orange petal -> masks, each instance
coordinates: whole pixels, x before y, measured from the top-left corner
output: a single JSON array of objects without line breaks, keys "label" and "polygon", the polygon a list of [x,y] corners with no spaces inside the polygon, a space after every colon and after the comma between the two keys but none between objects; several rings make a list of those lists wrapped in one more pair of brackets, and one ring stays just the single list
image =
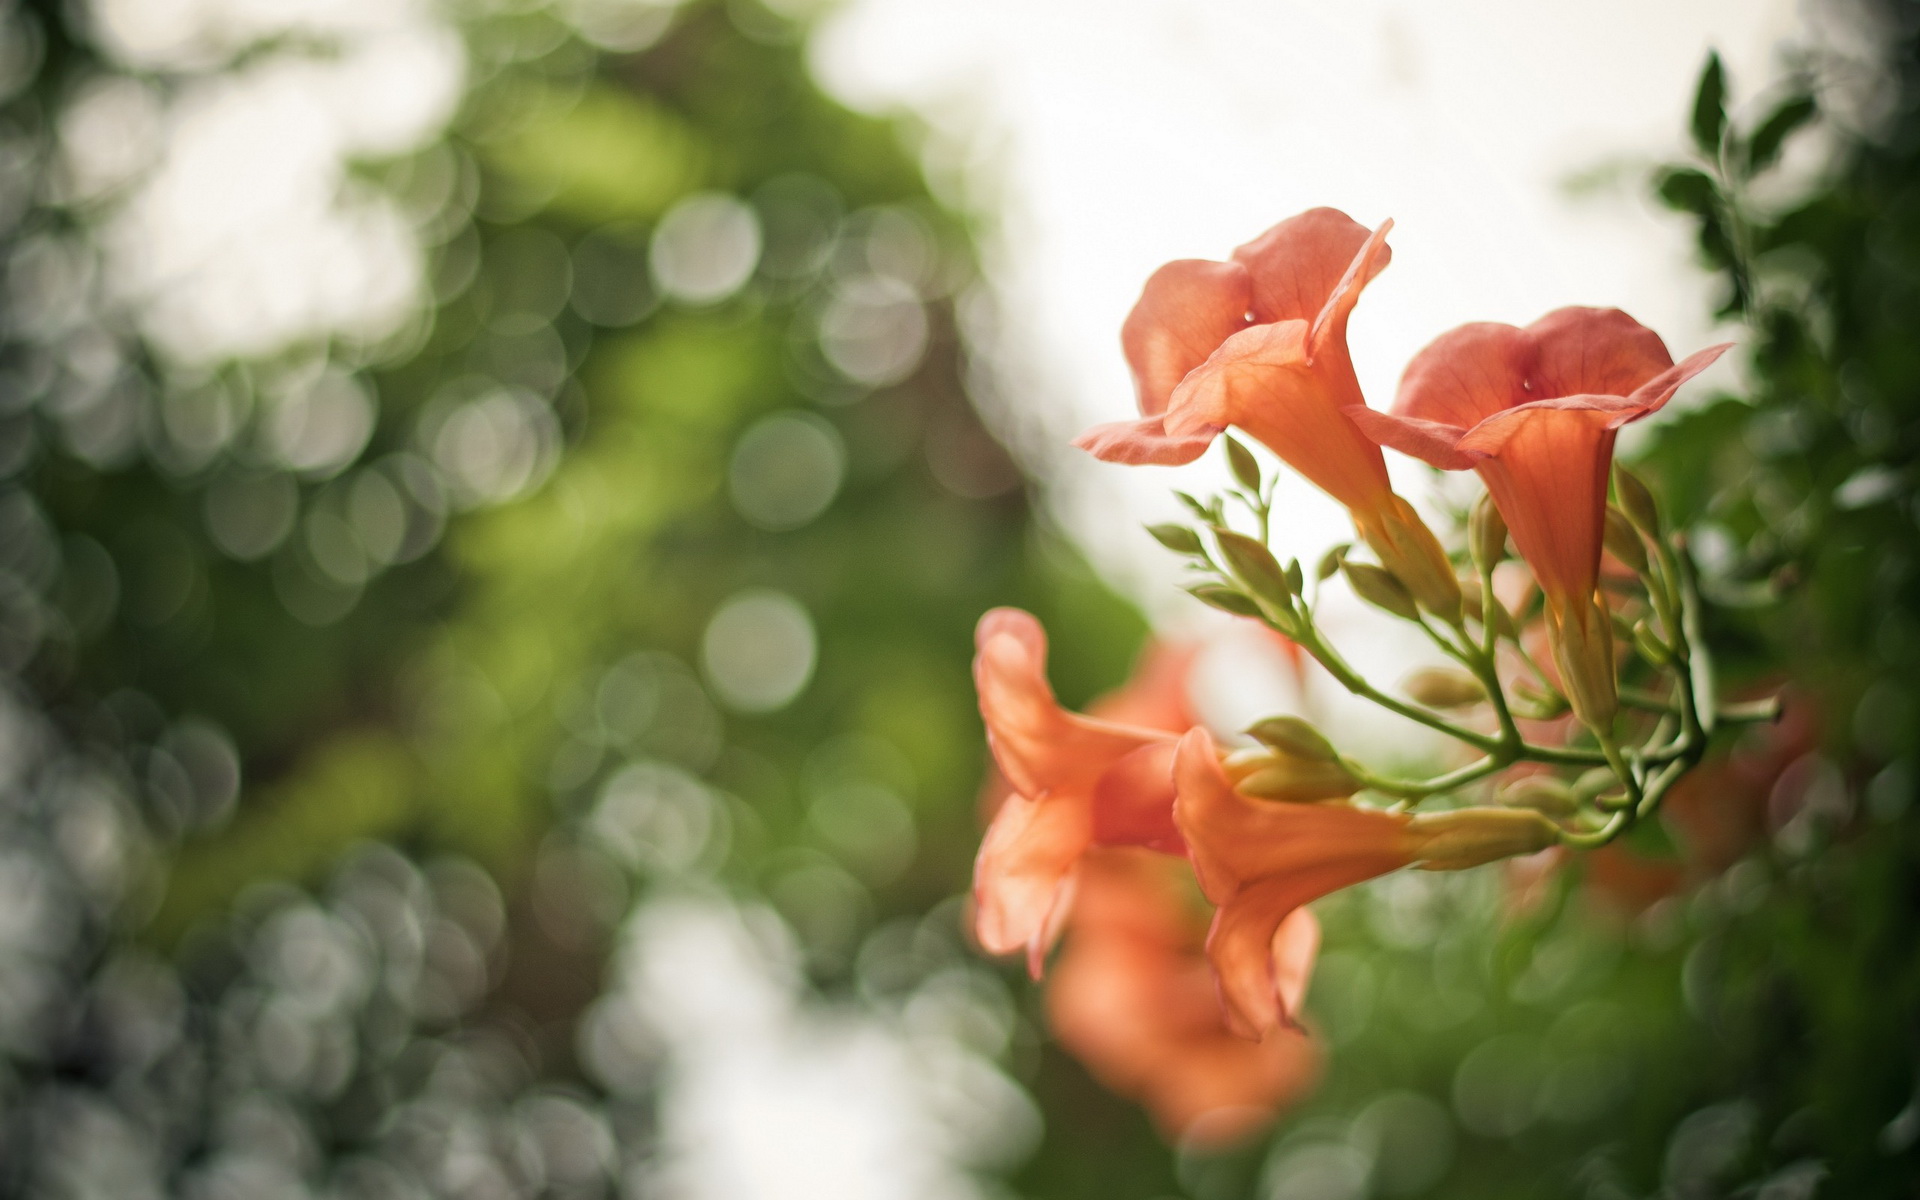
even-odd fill
[{"label": "orange petal", "polygon": [[1046,678],[1046,637],[1036,618],[1018,609],[1000,608],[985,614],[977,627],[974,672],[980,707],[996,762],[1016,791],[1037,800],[1055,792],[1091,791],[1102,772],[1134,749],[1167,736],[1156,731],[1131,729],[1068,712],[1059,705]]},{"label": "orange petal", "polygon": [[1232,336],[1175,390],[1164,422],[1168,431],[1176,435],[1232,424],[1255,437],[1306,478],[1351,509],[1370,512],[1384,504],[1391,493],[1380,450],[1347,418],[1348,407],[1365,407],[1344,346],[1309,361],[1307,322],[1293,320],[1250,327]]},{"label": "orange petal", "polygon": [[1092,830],[1090,801],[1087,797],[1055,796],[1039,801],[1015,794],[1002,805],[984,838],[974,866],[975,935],[983,948],[994,955],[1027,950],[1034,975],[1065,914],[1074,865],[1089,846]]},{"label": "orange petal", "polygon": [[1336,890],[1408,865],[1413,853],[1404,816],[1337,805],[1255,801],[1234,792],[1220,766],[1211,738],[1201,729],[1183,738],[1176,756],[1176,816],[1204,891],[1219,905],[1207,943],[1230,1029],[1255,1039],[1292,1023],[1305,982],[1309,927],[1301,923],[1282,929],[1300,906]]},{"label": "orange petal", "polygon": [[[1200,942],[1205,920],[1187,893],[1184,864],[1175,859],[1125,850],[1094,851],[1084,862],[1066,948],[1053,970],[1046,996],[1049,1024],[1062,1045],[1105,1085],[1144,1104],[1169,1140],[1193,1140],[1218,1148],[1254,1132],[1315,1084],[1319,1074],[1320,1050],[1306,1034],[1288,1033],[1258,1043],[1236,1038],[1226,1028]],[[1311,932],[1311,918],[1302,911],[1291,929]],[[1312,952],[1307,938],[1293,937],[1294,951]]]},{"label": "orange petal", "polygon": [[1122,346],[1135,380],[1139,411],[1150,418],[1165,411],[1170,395],[1187,373],[1206,360],[1224,340],[1248,324],[1247,314],[1252,304],[1252,281],[1246,268],[1238,263],[1191,259],[1168,262],[1151,275],[1121,329]]},{"label": "orange petal", "polygon": [[1139,845],[1173,855],[1185,855],[1185,843],[1173,819],[1174,790],[1172,772],[1175,743],[1170,741],[1145,745],[1122,758],[1101,775],[1094,789],[1092,805],[1093,841],[1112,846]]},{"label": "orange petal", "polygon": [[[1477,467],[1521,554],[1550,598],[1563,607],[1590,597],[1597,583],[1609,472],[1615,435],[1609,427],[1619,410],[1599,405],[1541,402],[1513,409],[1481,423],[1462,440],[1461,449],[1487,456]],[[1582,397],[1573,399],[1597,401],[1602,397]]]},{"label": "orange petal", "polygon": [[1320,924],[1308,908],[1297,908],[1282,921],[1275,935],[1272,950],[1276,979],[1276,992],[1283,1011],[1295,1015],[1301,1010],[1321,940]]},{"label": "orange petal", "polygon": [[1392,253],[1384,240],[1394,224],[1388,219],[1371,233],[1355,254],[1314,319],[1309,340],[1310,351],[1315,358],[1335,349],[1343,357],[1347,356],[1346,337],[1348,319],[1364,288],[1388,262]]},{"label": "orange petal", "polygon": [[1193,710],[1187,686],[1198,654],[1198,646],[1151,642],[1142,652],[1126,684],[1096,699],[1087,707],[1089,716],[1119,724],[1181,734],[1201,723]]},{"label": "orange petal", "polygon": [[1682,385],[1708,367],[1732,347],[1733,343],[1724,343],[1697,352],[1639,387],[1628,398],[1639,410],[1634,419],[1658,410],[1673,396]]},{"label": "orange petal", "polygon": [[1534,358],[1534,344],[1528,332],[1503,323],[1481,322],[1463,325],[1440,336],[1415,355],[1403,374],[1392,410],[1397,417],[1465,429],[1511,406],[1540,397],[1527,391],[1528,373]]},{"label": "orange petal", "polygon": [[1166,433],[1163,416],[1155,415],[1134,420],[1106,423],[1090,428],[1074,439],[1074,445],[1091,453],[1100,460],[1128,465],[1182,465],[1196,460],[1203,454],[1224,427],[1202,425],[1187,433],[1177,436]]},{"label": "orange petal", "polygon": [[1568,307],[1553,311],[1533,323],[1525,331],[1534,346],[1535,360],[1529,375],[1534,399],[1588,394],[1626,396],[1673,365],[1671,357],[1659,336],[1617,308]]},{"label": "orange petal", "polygon": [[1397,866],[1409,861],[1404,816],[1343,805],[1256,800],[1235,792],[1221,767],[1213,739],[1204,729],[1194,729],[1181,740],[1175,756],[1175,820],[1186,839],[1197,876],[1207,897],[1218,905],[1231,899],[1242,886],[1266,877],[1290,873],[1327,862],[1392,859]]},{"label": "orange petal", "polygon": [[[1282,221],[1233,252],[1232,260],[1245,266],[1252,279],[1252,311],[1257,322],[1266,323],[1296,320],[1316,322],[1370,240],[1369,230],[1338,210],[1321,206]],[[1354,292],[1387,265],[1391,253],[1382,245],[1364,264]]]},{"label": "orange petal", "polygon": [[1444,470],[1461,470],[1471,468],[1479,461],[1476,457],[1458,449],[1458,443],[1468,430],[1458,426],[1382,412],[1363,407],[1348,409],[1348,415],[1365,437],[1383,447],[1394,449]]}]

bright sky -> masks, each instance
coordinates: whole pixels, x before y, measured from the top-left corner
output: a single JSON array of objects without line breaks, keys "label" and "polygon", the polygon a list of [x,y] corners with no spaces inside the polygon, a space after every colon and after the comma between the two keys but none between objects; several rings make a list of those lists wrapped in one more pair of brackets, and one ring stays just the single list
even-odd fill
[{"label": "bright sky", "polygon": [[[1351,325],[1356,364],[1373,404],[1387,405],[1405,360],[1438,333],[1471,319],[1525,323],[1562,304],[1619,305],[1665,335],[1677,357],[1709,341],[1707,282],[1691,265],[1686,224],[1651,207],[1644,192],[1648,166],[1680,151],[1695,80],[1709,46],[1723,53],[1742,102],[1779,76],[1778,46],[1799,28],[1792,0],[1638,0],[1545,4],[1532,0],[1313,0],[850,0],[816,35],[813,60],[825,85],[857,108],[910,112],[929,127],[927,157],[937,185],[984,216],[993,326],[990,416],[1049,484],[1055,514],[1100,565],[1169,626],[1191,625],[1198,609],[1172,588],[1174,562],[1140,530],[1144,522],[1178,518],[1169,489],[1212,490],[1223,477],[1215,455],[1187,469],[1127,468],[1099,464],[1065,445],[1084,426],[1131,415],[1131,391],[1116,334],[1146,275],[1171,257],[1221,258],[1280,218],[1327,203],[1370,225],[1393,217],[1394,262],[1365,295]],[[1284,490],[1276,549],[1311,563],[1329,543],[1353,536],[1343,511],[1301,481]],[[1353,657],[1397,674],[1410,646],[1374,637]],[[1396,463],[1401,490],[1418,503],[1433,489],[1425,468]]]}]

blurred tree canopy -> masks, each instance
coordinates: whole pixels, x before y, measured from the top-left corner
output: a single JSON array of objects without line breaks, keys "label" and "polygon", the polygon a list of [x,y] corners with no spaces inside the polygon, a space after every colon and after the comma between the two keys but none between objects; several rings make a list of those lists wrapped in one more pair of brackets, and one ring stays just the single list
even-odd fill
[{"label": "blurred tree canopy", "polygon": [[[58,184],[74,96],[121,77],[166,97],[187,75],[116,61],[74,5],[5,8],[0,399],[0,1196],[640,1195],[660,1133],[652,1060],[582,1052],[597,997],[619,990],[619,927],[646,896],[704,887],[767,903],[787,922],[818,993],[876,1005],[967,959],[958,930],[984,761],[967,668],[974,619],[995,603],[1030,608],[1056,633],[1054,680],[1073,703],[1120,679],[1145,626],[1035,514],[1026,481],[972,411],[958,311],[976,272],[968,222],[928,194],[907,127],[842,111],[807,80],[796,26],[750,0],[649,8],[639,27],[596,25],[591,6],[509,6],[464,16],[467,85],[446,133],[421,150],[353,163],[354,178],[412,213],[430,297],[401,329],[371,343],[332,335],[186,368],[166,357],[103,282],[105,201],[75,199]],[[1310,1004],[1335,1053],[1322,1092],[1258,1146],[1211,1157],[1161,1147],[1143,1117],[1038,1038],[1035,995],[1010,972],[969,976],[1017,1015],[994,1045],[1044,1113],[1045,1135],[1004,1186],[1042,1197],[1910,1196],[1920,1170],[1920,997],[1915,790],[1920,633],[1914,468],[1920,369],[1920,8],[1890,1],[1885,113],[1868,134],[1826,122],[1835,162],[1811,192],[1784,205],[1755,198],[1816,101],[1793,87],[1730,123],[1716,63],[1690,118],[1699,158],[1661,173],[1658,195],[1698,224],[1703,264],[1728,280],[1723,316],[1744,321],[1751,390],[1665,420],[1642,459],[1673,520],[1688,527],[1725,618],[1711,633],[1730,672],[1758,690],[1789,680],[1804,720],[1735,745],[1664,836],[1538,879],[1395,877],[1324,905],[1329,945]]]}]

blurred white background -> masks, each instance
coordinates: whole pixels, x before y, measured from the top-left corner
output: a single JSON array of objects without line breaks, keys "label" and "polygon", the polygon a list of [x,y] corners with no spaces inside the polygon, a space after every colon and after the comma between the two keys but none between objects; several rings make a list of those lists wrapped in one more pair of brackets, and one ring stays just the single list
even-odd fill
[{"label": "blurred white background", "polygon": [[[1369,227],[1392,217],[1394,260],[1361,301],[1350,328],[1355,362],[1372,405],[1388,406],[1402,366],[1426,341],[1467,320],[1526,323],[1563,304],[1619,306],[1663,334],[1677,357],[1731,333],[1711,329],[1709,282],[1692,266],[1688,225],[1650,202],[1651,167],[1682,153],[1693,90],[1709,47],[1726,59],[1737,111],[1784,75],[1786,48],[1816,41],[1793,0],[1655,0],[1546,4],[1522,0],[1350,0],[1337,4],[1276,0],[848,0],[816,33],[812,57],[823,84],[856,108],[908,112],[925,127],[926,160],[937,189],[981,216],[991,302],[979,306],[977,349],[988,355],[980,394],[990,419],[1049,488],[1050,508],[1072,538],[1165,628],[1190,633],[1225,625],[1176,590],[1177,562],[1143,533],[1143,523],[1182,519],[1170,489],[1207,493],[1226,482],[1218,453],[1182,469],[1101,465],[1067,444],[1085,426],[1133,415],[1117,331],[1148,273],[1172,257],[1222,258],[1278,220],[1315,205],[1338,206]],[[1341,508],[1300,479],[1283,478],[1274,549],[1309,564],[1353,531]],[[1205,702],[1226,723],[1271,710],[1285,675],[1277,659],[1240,639]],[[1431,650],[1413,633],[1388,637],[1343,594],[1328,610],[1333,632],[1355,620],[1369,631],[1350,656],[1386,685]],[[1321,689],[1316,715],[1401,754],[1431,752],[1406,726]],[[1399,489],[1418,505],[1432,497],[1436,474],[1405,459],[1391,462]],[[1699,396],[1732,377],[1732,363],[1691,388]],[[1454,495],[1472,495],[1476,485],[1453,476]]]}]

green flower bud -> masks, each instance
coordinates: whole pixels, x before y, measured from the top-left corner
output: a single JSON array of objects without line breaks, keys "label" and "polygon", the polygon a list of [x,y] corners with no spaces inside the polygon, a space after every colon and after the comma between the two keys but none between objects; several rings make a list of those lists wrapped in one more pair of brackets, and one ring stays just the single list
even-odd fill
[{"label": "green flower bud", "polygon": [[1579,800],[1573,788],[1558,777],[1547,775],[1529,775],[1505,786],[1496,795],[1497,802],[1507,807],[1531,809],[1550,816],[1564,817],[1572,815],[1579,808]]},{"label": "green flower bud", "polygon": [[1263,719],[1245,730],[1249,735],[1269,747],[1301,759],[1315,761],[1333,761],[1338,755],[1332,745],[1313,725],[1301,718],[1289,715],[1279,715]]},{"label": "green flower bud", "polygon": [[1623,466],[1616,465],[1614,469],[1615,492],[1622,510],[1634,526],[1649,537],[1658,539],[1662,530],[1657,507],[1653,495],[1643,482]]},{"label": "green flower bud", "polygon": [[1412,595],[1398,579],[1383,568],[1369,564],[1346,561],[1341,566],[1351,588],[1362,600],[1404,619],[1415,620],[1418,616],[1418,607]]},{"label": "green flower bud", "polygon": [[1508,533],[1506,522],[1489,495],[1483,494],[1472,510],[1469,519],[1469,547],[1474,562],[1481,571],[1488,571],[1505,558]]},{"label": "green flower bud", "polygon": [[1644,543],[1633,524],[1619,508],[1609,506],[1605,513],[1604,542],[1606,550],[1637,574],[1644,576],[1648,569],[1648,560]]},{"label": "green flower bud", "polygon": [[1460,708],[1484,702],[1488,695],[1479,680],[1469,673],[1457,668],[1436,666],[1419,669],[1410,674],[1402,684],[1403,691],[1417,702],[1431,708],[1442,709]]}]

